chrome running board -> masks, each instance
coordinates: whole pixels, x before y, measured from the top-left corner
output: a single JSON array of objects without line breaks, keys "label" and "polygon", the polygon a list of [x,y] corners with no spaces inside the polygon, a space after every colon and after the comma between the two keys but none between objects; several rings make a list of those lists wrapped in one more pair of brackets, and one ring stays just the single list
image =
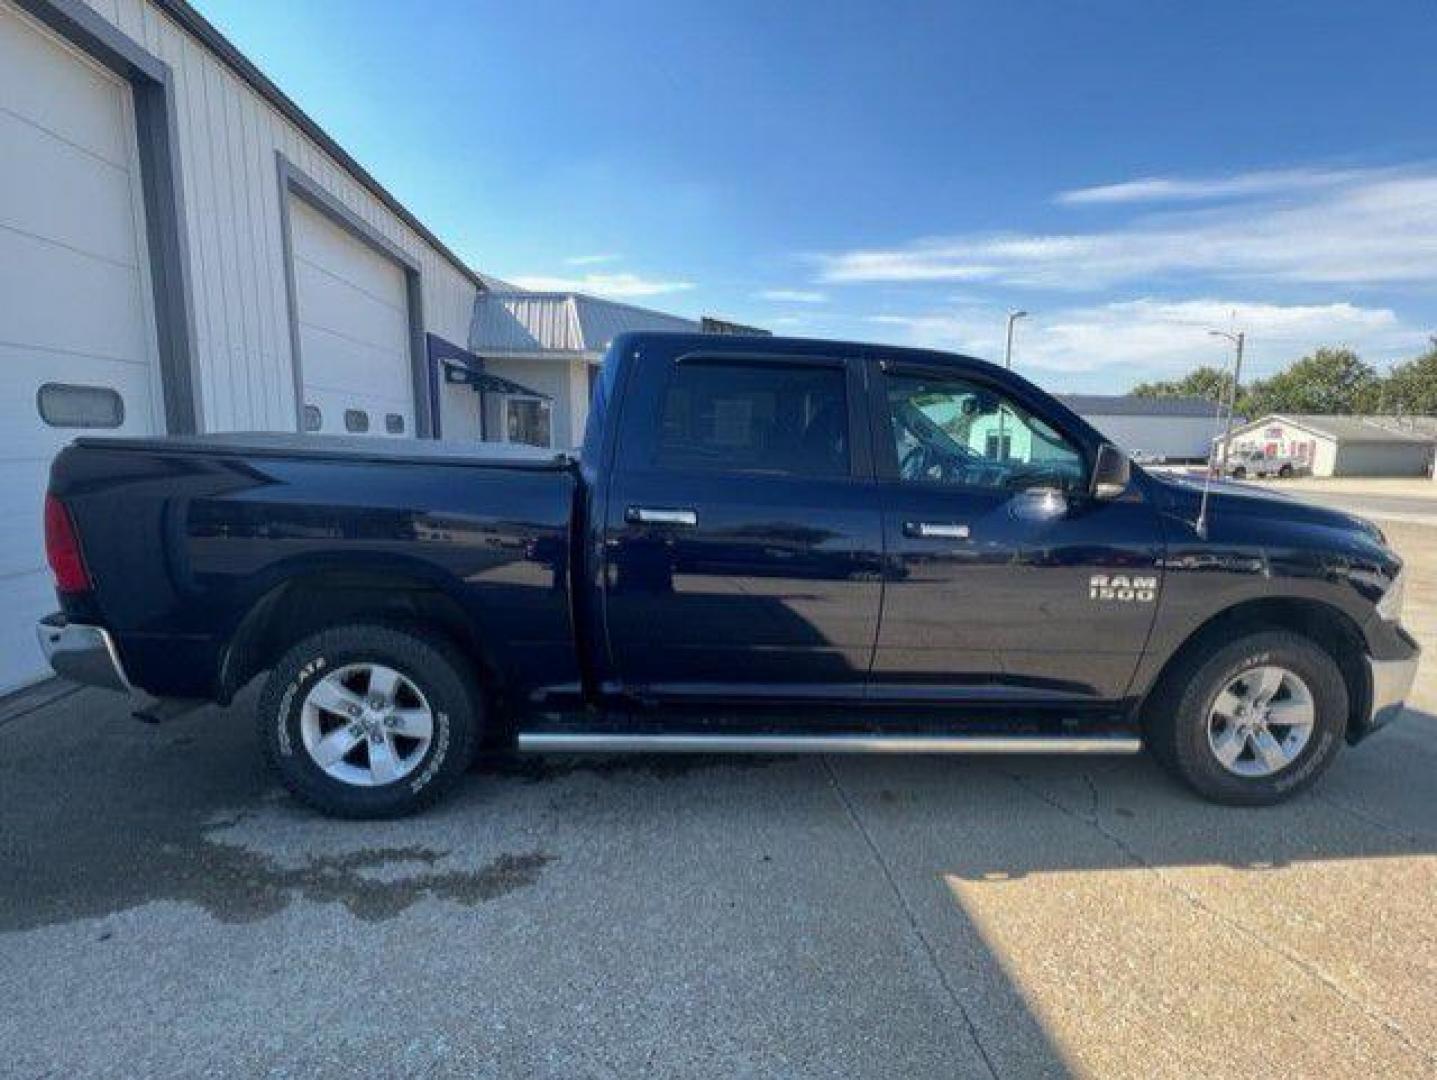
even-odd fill
[{"label": "chrome running board", "polygon": [[1140,738],[1108,735],[1082,736],[925,735],[839,734],[776,735],[770,734],[633,734],[590,732],[534,732],[517,734],[517,746],[520,751],[556,753],[705,753],[802,754],[806,753],[901,754],[1133,754],[1142,750]]}]

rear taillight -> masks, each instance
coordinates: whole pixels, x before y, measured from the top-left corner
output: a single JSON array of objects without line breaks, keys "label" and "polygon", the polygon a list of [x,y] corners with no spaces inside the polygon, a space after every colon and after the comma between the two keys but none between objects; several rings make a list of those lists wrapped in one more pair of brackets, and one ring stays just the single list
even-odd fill
[{"label": "rear taillight", "polygon": [[72,519],[67,507],[52,495],[46,495],[44,515],[46,555],[59,591],[65,593],[82,593],[90,590],[92,585],[83,557]]}]

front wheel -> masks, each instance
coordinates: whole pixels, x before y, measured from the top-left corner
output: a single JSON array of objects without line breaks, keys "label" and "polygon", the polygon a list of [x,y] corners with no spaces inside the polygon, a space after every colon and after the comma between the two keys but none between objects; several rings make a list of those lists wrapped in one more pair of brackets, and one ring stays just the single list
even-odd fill
[{"label": "front wheel", "polygon": [[1239,466],[1234,468],[1231,474],[1234,479],[1239,480],[1245,479],[1247,475],[1247,471],[1245,467]]},{"label": "front wheel", "polygon": [[285,786],[298,798],[328,815],[351,818],[386,818],[414,812],[436,801],[463,775],[475,754],[482,718],[482,700],[464,657],[445,640],[400,627],[358,623],[329,629],[302,640],[285,653],[269,677],[261,697],[258,720],[266,756]]},{"label": "front wheel", "polygon": [[1293,467],[1285,464],[1280,467],[1278,471],[1279,478],[1286,479],[1292,477],[1293,473]]},{"label": "front wheel", "polygon": [[1330,766],[1342,743],[1349,706],[1345,681],[1333,658],[1309,639],[1284,631],[1262,631],[1220,646],[1174,673],[1167,689],[1154,703],[1148,726],[1149,739],[1158,758],[1191,788],[1212,801],[1236,805],[1266,805],[1280,802],[1309,785]]}]

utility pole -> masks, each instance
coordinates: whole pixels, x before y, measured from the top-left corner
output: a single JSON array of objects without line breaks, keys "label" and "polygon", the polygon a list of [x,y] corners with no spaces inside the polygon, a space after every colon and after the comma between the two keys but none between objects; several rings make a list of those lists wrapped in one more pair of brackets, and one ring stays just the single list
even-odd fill
[{"label": "utility pole", "polygon": [[1232,430],[1234,421],[1235,407],[1240,382],[1245,340],[1245,332],[1239,331],[1235,333],[1217,330],[1209,330],[1210,335],[1221,337],[1233,343],[1235,347],[1235,358],[1227,412],[1226,425],[1222,443],[1218,469],[1219,477],[1225,473],[1229,455]]}]

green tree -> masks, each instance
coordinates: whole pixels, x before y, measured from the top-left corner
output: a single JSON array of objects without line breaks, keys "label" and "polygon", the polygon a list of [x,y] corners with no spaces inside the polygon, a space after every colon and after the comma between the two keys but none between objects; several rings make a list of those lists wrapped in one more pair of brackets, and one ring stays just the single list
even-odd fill
[{"label": "green tree", "polygon": [[1178,397],[1198,397],[1211,401],[1225,403],[1231,386],[1231,379],[1229,374],[1215,367],[1203,366],[1194,370],[1179,380],[1137,384],[1131,391],[1133,396],[1145,398]]},{"label": "green tree", "polygon": [[1417,357],[1395,366],[1379,386],[1371,411],[1424,415],[1437,415],[1437,337],[1433,337],[1427,351]]},{"label": "green tree", "polygon": [[1250,384],[1240,403],[1240,410],[1253,417],[1275,412],[1325,414],[1349,414],[1371,406],[1380,383],[1375,370],[1350,349],[1322,347],[1269,378]]}]

